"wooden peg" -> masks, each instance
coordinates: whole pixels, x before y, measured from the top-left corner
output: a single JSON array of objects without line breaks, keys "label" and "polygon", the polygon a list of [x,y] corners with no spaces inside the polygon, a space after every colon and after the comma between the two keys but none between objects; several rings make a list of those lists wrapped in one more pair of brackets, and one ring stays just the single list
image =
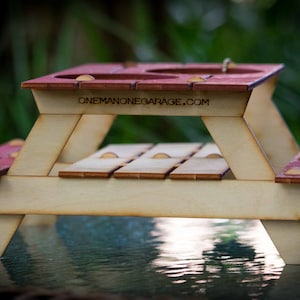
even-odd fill
[{"label": "wooden peg", "polygon": [[87,74],[83,74],[76,77],[77,82],[78,81],[90,81],[95,80],[95,77],[91,75]]},{"label": "wooden peg", "polygon": [[186,81],[193,83],[203,82],[207,81],[205,80],[207,79],[201,76],[193,76],[191,77]]},{"label": "wooden peg", "polygon": [[153,155],[152,158],[157,159],[161,159],[170,158],[170,156],[168,154],[164,153],[157,153]]},{"label": "wooden peg", "polygon": [[100,157],[101,158],[107,159],[106,158],[108,159],[113,158],[117,158],[119,157],[116,153],[112,152],[107,152],[103,153]]}]

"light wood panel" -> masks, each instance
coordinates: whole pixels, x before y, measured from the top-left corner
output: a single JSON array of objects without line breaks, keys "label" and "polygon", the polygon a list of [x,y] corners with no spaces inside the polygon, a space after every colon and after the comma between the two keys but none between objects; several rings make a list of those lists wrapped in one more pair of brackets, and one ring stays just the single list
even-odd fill
[{"label": "light wood panel", "polygon": [[1,196],[5,199],[11,199],[3,202],[0,208],[0,214],[24,214],[89,215],[143,216],[162,217],[189,217],[222,218],[266,219],[273,220],[299,220],[300,212],[299,185],[286,185],[276,184],[272,181],[229,180],[211,181],[174,180],[168,179],[163,180],[147,179],[142,180],[124,179],[81,179],[50,177],[38,177],[4,176],[1,180]]},{"label": "light wood panel", "polygon": [[80,118],[80,115],[40,115],[28,136],[22,149],[8,173],[10,175],[25,175],[29,176],[40,175],[47,175],[59,156],[66,142],[73,131],[73,130]]},{"label": "light wood panel", "polygon": [[64,177],[90,177],[107,178],[111,176],[114,171],[124,165],[131,160],[141,155],[150,148],[153,144],[112,144],[104,147],[87,157],[59,171],[59,176]]},{"label": "light wood panel", "polygon": [[[1,230],[0,241],[0,256],[2,256],[7,246],[11,240],[15,233],[15,232],[21,223],[23,219],[24,215],[16,215],[12,214],[10,215],[0,215],[0,226]],[[4,199],[6,198],[1,198]]]},{"label": "light wood panel", "polygon": [[299,249],[300,241],[300,221],[282,221],[266,220],[261,222],[272,239],[272,240],[278,251],[286,264],[299,264],[300,260],[300,253]]},{"label": "light wood panel", "polygon": [[221,158],[199,158],[201,157],[196,158],[192,157],[180,165],[174,170],[170,174],[170,179],[179,179],[200,180],[198,179],[207,180],[221,180],[225,173],[230,170],[225,160]]},{"label": "light wood panel", "polygon": [[218,147],[222,153],[234,175],[237,179],[248,180],[270,180],[274,181],[275,174],[265,154],[258,141],[249,127],[247,123],[243,118],[227,117],[201,117]]},{"label": "light wood panel", "polygon": [[89,158],[81,160],[75,163],[70,166],[65,168],[59,172],[59,176],[67,178],[68,177],[89,178],[93,177],[102,178],[106,178],[110,177],[113,172],[127,162],[129,160],[125,158],[97,158],[89,157]]},{"label": "light wood panel", "polygon": [[[66,141],[71,134],[80,117],[76,115],[72,116],[51,115],[45,116],[41,115],[35,123],[20,152],[8,172],[9,176],[15,175],[20,176],[26,174],[30,176],[45,176],[49,173],[56,161]],[[0,246],[0,255],[3,254],[9,242],[23,220],[25,215],[13,215],[7,216],[0,215],[1,238],[2,238]]]},{"label": "light wood panel", "polygon": [[65,146],[59,158],[60,162],[68,163],[72,163],[81,159],[87,156],[96,151],[98,147],[106,136],[113,123],[115,119],[115,115],[82,115],[76,127],[68,141]]},{"label": "light wood panel", "polygon": [[59,171],[59,176],[64,177],[68,177],[91,178],[95,177],[100,178],[107,178],[111,176],[118,178],[128,178],[143,179],[147,178],[158,179],[163,179],[169,176],[173,179],[221,179],[229,169],[227,164],[218,148],[214,143],[208,143],[202,147],[202,143],[160,143],[153,146],[150,144],[111,144],[104,147],[92,154],[86,158],[67,166]]},{"label": "light wood panel", "polygon": [[175,158],[183,158],[191,156],[194,153],[203,145],[200,143],[159,143],[152,148],[146,152],[140,157],[145,158],[154,158],[159,157],[160,153],[163,158],[164,154],[166,157]]},{"label": "light wood panel", "polygon": [[142,157],[135,160],[122,167],[114,172],[114,177],[119,178],[130,178],[143,179],[147,178],[148,179],[164,179],[167,175],[176,165],[180,163],[182,159],[178,158],[146,158]]},{"label": "light wood panel", "polygon": [[140,90],[118,91],[88,90],[77,90],[73,91],[63,90],[32,90],[40,112],[47,114],[70,114],[131,115],[136,115],[195,116],[207,115],[208,116],[242,116],[247,105],[251,91],[246,91],[242,92],[238,91],[179,91],[175,92],[169,91],[146,91]]},{"label": "light wood panel", "polygon": [[284,167],[300,150],[295,140],[280,113],[272,101],[272,96],[277,80],[277,76],[269,78],[269,80],[258,86],[252,92],[245,114],[245,119],[259,140],[259,142],[263,148],[276,174],[279,173]]}]

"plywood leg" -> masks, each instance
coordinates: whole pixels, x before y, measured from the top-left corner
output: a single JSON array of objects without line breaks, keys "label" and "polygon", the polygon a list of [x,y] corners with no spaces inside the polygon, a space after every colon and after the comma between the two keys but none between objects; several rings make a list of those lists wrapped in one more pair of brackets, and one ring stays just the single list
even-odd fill
[{"label": "plywood leg", "polygon": [[262,221],[262,223],[269,235],[282,258],[286,264],[300,264],[300,221],[278,221],[268,220],[266,221]]},{"label": "plywood leg", "polygon": [[8,173],[8,175],[27,176],[47,176],[56,162],[64,147],[81,117],[80,115],[40,115],[28,136],[25,143]]},{"label": "plywood leg", "polygon": [[1,230],[0,239],[0,256],[2,256],[9,243],[13,236],[16,230],[17,230],[23,219],[23,215],[1,215],[0,218],[0,226]]},{"label": "plywood leg", "polygon": [[25,216],[22,222],[22,226],[52,226],[55,224],[57,220],[57,216],[55,215],[25,215]]},{"label": "plywood leg", "polygon": [[274,180],[274,173],[264,153],[257,140],[244,118],[240,117],[201,117],[215,142],[218,146],[231,169],[236,179],[249,180]]},{"label": "plywood leg", "polygon": [[[25,142],[23,147],[7,175],[28,176],[32,175],[41,176],[47,176],[56,161],[69,137],[72,133],[80,117],[79,115],[41,115],[36,122]],[[0,245],[0,255],[3,254],[8,244],[24,218],[24,215],[0,215],[0,226],[1,230]],[[52,215],[51,218],[53,220]]]},{"label": "plywood leg", "polygon": [[115,115],[82,115],[82,116],[70,138],[63,150],[59,158],[59,162],[69,163],[73,163],[89,155],[94,152],[101,143],[105,137],[107,133],[111,127],[115,119]]},{"label": "plywood leg", "polygon": [[283,168],[298,152],[299,148],[295,140],[291,134],[279,112],[273,103],[271,98],[275,87],[276,77],[269,78],[269,80],[255,88],[252,93],[245,113],[245,118],[261,144],[269,159],[276,173],[279,173]]}]

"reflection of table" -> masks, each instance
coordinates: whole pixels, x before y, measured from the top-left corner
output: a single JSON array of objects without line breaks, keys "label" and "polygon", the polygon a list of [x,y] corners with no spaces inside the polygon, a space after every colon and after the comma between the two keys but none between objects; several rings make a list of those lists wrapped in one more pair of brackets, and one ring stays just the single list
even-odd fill
[{"label": "reflection of table", "polygon": [[[287,263],[300,263],[299,244],[300,214],[299,184],[289,185],[274,183],[275,176],[299,150],[271,100],[278,74],[283,66],[262,64],[252,65],[230,65],[223,73],[219,64],[127,64],[97,64],[82,66],[22,83],[23,87],[32,89],[40,114],[19,155],[7,175],[1,178],[1,199],[5,199],[0,207],[2,232],[0,243],[3,252],[25,214],[118,215],[261,219],[281,254]],[[61,178],[56,175],[60,169],[94,152],[108,132],[116,115],[127,115],[200,116],[231,169],[235,179],[224,179],[219,181],[131,179],[90,179]]]}]

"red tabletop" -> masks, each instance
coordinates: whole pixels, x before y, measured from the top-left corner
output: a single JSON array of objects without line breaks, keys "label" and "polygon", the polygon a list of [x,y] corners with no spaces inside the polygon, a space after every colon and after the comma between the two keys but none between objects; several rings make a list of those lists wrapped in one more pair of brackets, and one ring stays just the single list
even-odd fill
[{"label": "red tabletop", "polygon": [[21,88],[59,90],[89,89],[106,90],[170,90],[174,91],[187,90],[206,90],[247,91],[252,89],[256,86],[270,77],[276,75],[284,68],[284,64],[235,64],[231,63],[225,71],[222,68],[224,64],[216,63],[190,63],[186,64],[174,63],[96,63],[82,65],[44,76],[23,82]]}]

